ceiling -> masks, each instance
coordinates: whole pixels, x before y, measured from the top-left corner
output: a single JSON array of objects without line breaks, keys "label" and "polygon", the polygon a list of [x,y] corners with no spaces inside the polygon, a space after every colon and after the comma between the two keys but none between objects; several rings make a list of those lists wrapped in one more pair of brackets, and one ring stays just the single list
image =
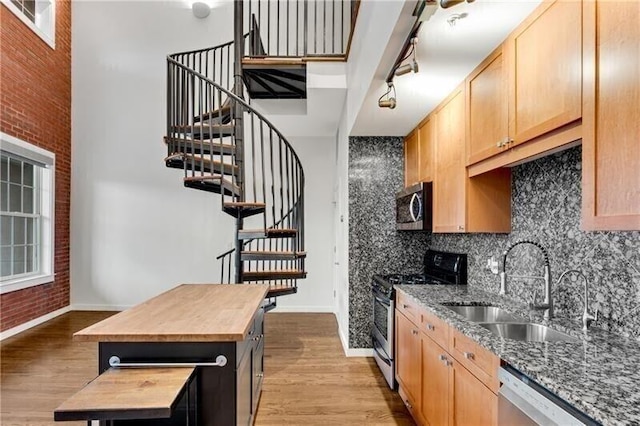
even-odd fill
[{"label": "ceiling", "polygon": [[[351,132],[351,136],[405,136],[453,90],[488,54],[496,48],[517,25],[539,4],[541,0],[477,0],[472,3],[464,3],[445,9],[439,8],[429,20],[423,23],[418,35],[417,56],[420,72],[407,74],[393,79],[396,90],[397,107],[392,110],[378,107],[377,100],[386,90],[385,79],[399,53],[408,31],[406,25],[397,25],[377,70]],[[446,21],[452,14],[465,12],[469,15],[452,27]]]}]

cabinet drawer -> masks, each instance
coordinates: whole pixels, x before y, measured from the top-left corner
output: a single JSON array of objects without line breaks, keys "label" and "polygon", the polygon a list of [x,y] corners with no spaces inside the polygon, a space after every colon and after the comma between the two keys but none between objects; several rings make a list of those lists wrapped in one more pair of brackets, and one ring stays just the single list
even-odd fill
[{"label": "cabinet drawer", "polygon": [[448,351],[449,345],[449,325],[431,313],[423,312],[421,326],[422,331],[444,349]]},{"label": "cabinet drawer", "polygon": [[500,361],[498,357],[458,331],[459,330],[451,330],[449,346],[449,351],[456,360],[465,367],[496,394],[499,389],[499,382],[497,376]]},{"label": "cabinet drawer", "polygon": [[416,302],[411,299],[403,293],[399,291],[396,298],[397,304],[397,309],[402,313],[410,320],[416,324],[420,324],[421,316],[421,309]]}]

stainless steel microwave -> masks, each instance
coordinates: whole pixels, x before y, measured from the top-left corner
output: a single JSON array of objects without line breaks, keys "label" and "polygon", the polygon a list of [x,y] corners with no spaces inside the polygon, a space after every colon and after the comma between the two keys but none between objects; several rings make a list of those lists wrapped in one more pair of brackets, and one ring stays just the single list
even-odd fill
[{"label": "stainless steel microwave", "polygon": [[406,188],[396,194],[396,230],[409,230],[432,231],[432,182],[423,182]]}]

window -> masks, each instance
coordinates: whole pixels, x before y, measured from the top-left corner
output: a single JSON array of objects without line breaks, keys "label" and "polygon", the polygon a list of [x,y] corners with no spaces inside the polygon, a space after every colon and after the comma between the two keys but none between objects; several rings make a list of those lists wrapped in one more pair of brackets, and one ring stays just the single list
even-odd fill
[{"label": "window", "polygon": [[55,0],[0,0],[3,4],[51,47],[55,49]]},{"label": "window", "polygon": [[54,154],[0,132],[0,294],[53,281],[53,244],[54,168],[55,158]]}]

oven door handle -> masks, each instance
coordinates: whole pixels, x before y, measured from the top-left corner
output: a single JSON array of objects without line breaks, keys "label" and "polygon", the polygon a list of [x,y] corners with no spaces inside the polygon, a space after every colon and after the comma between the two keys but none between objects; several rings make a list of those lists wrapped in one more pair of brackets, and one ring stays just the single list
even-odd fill
[{"label": "oven door handle", "polygon": [[388,307],[392,306],[391,305],[391,301],[387,299],[383,299],[383,298],[374,293],[374,297],[376,301]]},{"label": "oven door handle", "polygon": [[378,340],[373,339],[373,348],[376,353],[382,361],[386,364],[390,366],[391,365],[391,361],[388,356],[384,353],[383,349],[378,345],[380,344],[376,341]]}]

